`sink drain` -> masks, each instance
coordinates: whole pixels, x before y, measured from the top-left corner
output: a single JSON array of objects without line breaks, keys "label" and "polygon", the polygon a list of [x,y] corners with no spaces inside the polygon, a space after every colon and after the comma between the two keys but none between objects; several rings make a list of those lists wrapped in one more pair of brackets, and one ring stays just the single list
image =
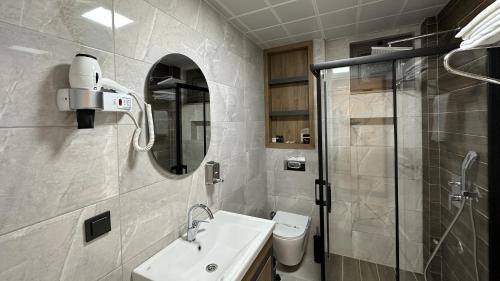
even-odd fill
[{"label": "sink drain", "polygon": [[216,271],[218,267],[218,265],[213,263],[212,264],[208,264],[206,267],[206,271],[210,273]]}]

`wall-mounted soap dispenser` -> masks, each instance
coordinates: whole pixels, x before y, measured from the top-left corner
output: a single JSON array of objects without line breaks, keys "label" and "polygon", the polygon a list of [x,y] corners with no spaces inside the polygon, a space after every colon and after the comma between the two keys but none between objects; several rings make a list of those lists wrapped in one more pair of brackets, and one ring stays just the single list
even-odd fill
[{"label": "wall-mounted soap dispenser", "polygon": [[[133,138],[133,144],[136,151],[147,151],[151,149],[154,143],[154,129],[151,106],[131,90],[110,79],[103,78],[99,64],[96,57],[86,54],[77,54],[74,59],[70,67],[69,76],[69,80],[71,88],[57,90],[57,106],[60,111],[76,111],[78,127],[80,129],[94,128],[94,121],[95,111],[112,112],[121,112],[125,113],[131,117],[136,127]],[[145,112],[147,119],[149,134],[149,140],[146,146],[141,147],[139,144],[139,138],[142,130],[134,116],[130,112],[132,108],[132,98],[145,105]]]},{"label": "wall-mounted soap dispenser", "polygon": [[210,161],[205,164],[205,184],[208,185],[212,185],[220,182],[224,182],[224,180],[220,178],[220,165],[218,162]]}]

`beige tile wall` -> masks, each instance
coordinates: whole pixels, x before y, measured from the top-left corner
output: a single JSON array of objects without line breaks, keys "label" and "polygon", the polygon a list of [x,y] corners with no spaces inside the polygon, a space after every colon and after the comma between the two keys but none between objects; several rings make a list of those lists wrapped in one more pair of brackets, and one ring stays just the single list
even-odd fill
[{"label": "beige tile wall", "polygon": [[[6,0],[0,3],[0,173],[0,280],[129,280],[133,268],[176,238],[184,231],[187,207],[194,203],[205,203],[215,210],[221,209],[259,216],[266,214],[266,178],[263,113],[262,51],[200,0],[112,0],[98,1]],[[192,175],[179,179],[173,179],[157,169],[148,154],[134,152],[130,144],[134,126],[128,117],[111,113],[97,113],[96,128],[91,130],[76,130],[75,114],[58,111],[55,102],[56,89],[68,87],[68,68],[73,56],[80,51],[98,56],[104,75],[142,94],[146,75],[154,62],[166,54],[176,52],[188,55],[199,65],[209,82],[211,93],[212,142],[206,160],[221,161],[224,183],[207,189],[204,184],[204,169],[198,169]],[[112,231],[91,243],[83,242],[83,220],[107,210],[111,211]],[[133,20],[131,24],[115,29],[84,19],[81,14],[98,7],[112,10]]]}]

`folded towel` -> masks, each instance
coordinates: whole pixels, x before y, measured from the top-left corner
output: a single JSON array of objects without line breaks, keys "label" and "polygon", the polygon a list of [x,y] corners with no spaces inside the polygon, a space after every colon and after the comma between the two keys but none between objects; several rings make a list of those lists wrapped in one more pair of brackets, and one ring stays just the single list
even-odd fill
[{"label": "folded towel", "polygon": [[483,35],[478,38],[472,38],[468,40],[463,41],[460,46],[461,49],[470,49],[478,47],[485,46],[493,45],[500,42],[500,27],[497,27],[497,28],[493,30],[488,33]]},{"label": "folded towel", "polygon": [[475,37],[480,37],[494,29],[500,24],[500,9],[494,13],[488,16],[485,20],[478,24],[469,32],[462,36],[462,39],[465,40],[471,39]]},{"label": "folded towel", "polygon": [[500,9],[500,0],[496,1],[486,8],[480,13],[463,28],[462,28],[460,32],[457,33],[456,38],[461,38],[465,35],[469,33],[474,27],[482,22],[490,15],[493,14]]}]

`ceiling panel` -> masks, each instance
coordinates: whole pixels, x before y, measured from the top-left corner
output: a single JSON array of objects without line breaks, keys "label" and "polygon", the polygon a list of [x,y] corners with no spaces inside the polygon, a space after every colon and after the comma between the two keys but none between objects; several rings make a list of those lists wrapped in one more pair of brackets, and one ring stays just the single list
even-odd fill
[{"label": "ceiling panel", "polygon": [[281,5],[273,8],[283,22],[287,22],[299,19],[304,18],[310,17],[315,15],[312,0],[299,0]]},{"label": "ceiling panel", "polygon": [[360,8],[360,16],[359,20],[364,21],[383,17],[400,14],[399,13],[403,6],[404,2],[399,0],[383,0],[383,1],[371,3],[372,4],[362,5]]},{"label": "ceiling panel", "polygon": [[244,0],[218,0],[217,2],[231,12],[235,16],[243,14],[249,12],[265,8],[268,6],[264,0],[250,0],[252,1]]},{"label": "ceiling panel", "polygon": [[264,28],[276,25],[280,23],[274,15],[270,10],[263,10],[261,11],[239,17],[242,23],[243,23],[252,30]]},{"label": "ceiling panel", "polygon": [[377,31],[381,31],[387,29],[388,26],[393,26],[396,19],[396,16],[389,16],[391,17],[387,17],[369,21],[363,22],[358,24],[358,28],[357,32],[361,33],[365,33]]},{"label": "ceiling panel", "polygon": [[254,34],[263,41],[269,41],[287,37],[287,34],[285,30],[282,26],[279,25],[274,27],[268,28],[261,30],[255,31]]},{"label": "ceiling panel", "polygon": [[353,23],[353,19],[356,19],[357,12],[358,8],[351,8],[331,13],[325,14],[320,16],[322,24],[322,25],[325,29],[335,27],[352,24]]},{"label": "ceiling panel", "polygon": [[324,30],[325,37],[331,39],[339,38],[354,34],[356,34],[356,26],[357,25],[354,24],[346,26],[338,27]]},{"label": "ceiling panel", "polygon": [[267,47],[317,38],[332,39],[365,33],[390,29],[401,26],[419,24],[427,17],[436,15],[450,0],[204,0],[237,28],[248,36],[248,38],[261,47]]},{"label": "ceiling panel", "polygon": [[408,1],[408,2],[403,11],[404,12],[419,10],[427,8],[433,6],[441,6],[443,5],[443,1],[439,0],[421,0],[417,1]]},{"label": "ceiling panel", "polygon": [[320,14],[334,11],[342,9],[354,7],[358,5],[358,1],[356,0],[316,0],[317,6]]},{"label": "ceiling panel", "polygon": [[291,33],[289,34],[295,35],[304,33],[308,33],[319,30],[319,26],[315,17],[310,18],[290,23],[284,25],[286,29]]}]

